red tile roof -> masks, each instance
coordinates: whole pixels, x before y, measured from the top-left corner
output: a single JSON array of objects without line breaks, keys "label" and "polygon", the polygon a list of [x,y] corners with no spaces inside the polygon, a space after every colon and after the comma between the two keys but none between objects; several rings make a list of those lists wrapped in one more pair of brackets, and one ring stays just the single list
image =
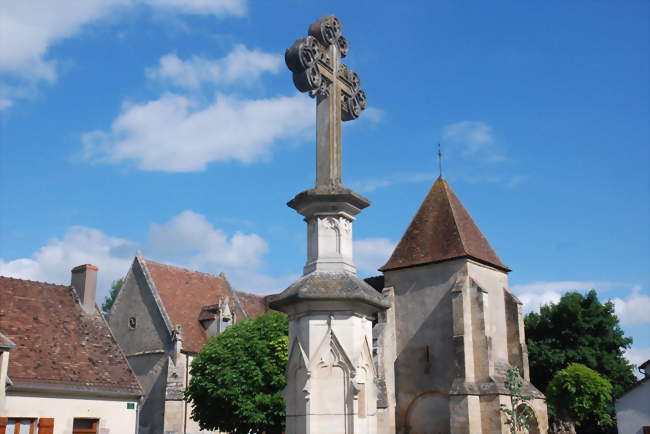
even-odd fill
[{"label": "red tile roof", "polygon": [[234,291],[235,294],[243,310],[248,318],[253,318],[263,314],[268,311],[268,306],[265,297],[263,297],[253,294],[238,291]]},{"label": "red tile roof", "polygon": [[433,185],[387,263],[379,270],[384,271],[409,267],[463,257],[472,258],[505,271],[511,271],[501,261],[448,184],[442,178],[438,178]]},{"label": "red tile roof", "polygon": [[72,387],[76,389],[143,394],[124,356],[113,337],[107,324],[97,308],[93,314],[86,314],[78,302],[73,287],[3,277],[0,278],[0,331],[17,345],[11,351],[8,374],[15,386],[26,385],[42,385]]},{"label": "red tile roof", "polygon": [[[166,311],[173,325],[181,325],[182,329],[183,349],[190,352],[198,352],[206,342],[209,337],[199,320],[205,307],[216,305],[227,297],[233,302],[234,297],[229,284],[223,275],[218,276],[160,263],[145,259],[144,262],[151,276]],[[235,311],[237,318],[254,317],[265,311],[265,305],[264,298],[251,294],[237,292],[242,308],[246,313]]]}]

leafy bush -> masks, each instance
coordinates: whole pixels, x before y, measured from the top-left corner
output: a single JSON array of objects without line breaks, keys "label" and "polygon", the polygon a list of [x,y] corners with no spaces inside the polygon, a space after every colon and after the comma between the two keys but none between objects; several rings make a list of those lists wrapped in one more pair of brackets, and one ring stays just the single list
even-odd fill
[{"label": "leafy bush", "polygon": [[556,414],[562,419],[567,418],[578,426],[588,424],[596,427],[612,425],[614,421],[608,412],[612,401],[612,386],[609,381],[587,366],[577,363],[572,363],[566,368],[558,372],[549,383],[546,396],[549,403],[553,408]]},{"label": "leafy bush", "polygon": [[192,404],[192,418],[197,421],[202,429],[211,430],[219,430],[231,433],[255,433],[278,434],[283,432],[285,420],[285,405],[281,391],[286,385],[285,373],[288,354],[288,322],[285,315],[275,312],[270,312],[259,317],[234,324],[222,333],[211,338],[198,354],[192,363],[190,383],[185,393],[186,400]]}]

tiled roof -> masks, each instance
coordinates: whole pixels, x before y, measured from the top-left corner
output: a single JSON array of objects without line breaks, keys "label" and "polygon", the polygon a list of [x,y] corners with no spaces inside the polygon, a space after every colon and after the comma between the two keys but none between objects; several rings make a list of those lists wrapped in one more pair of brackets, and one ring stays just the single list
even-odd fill
[{"label": "tiled roof", "polygon": [[463,257],[468,257],[493,266],[505,271],[511,271],[501,261],[448,184],[442,178],[438,178],[433,185],[387,263],[379,270],[384,271],[409,267]]},{"label": "tiled roof", "polygon": [[[173,326],[181,325],[182,329],[183,349],[190,352],[198,352],[206,342],[209,337],[199,320],[200,315],[205,315],[204,308],[219,304],[226,296],[233,302],[233,295],[229,284],[223,275],[218,276],[160,263],[145,259],[144,262],[151,276],[166,311],[169,316]],[[238,292],[238,297],[247,301],[242,303],[241,309],[246,310],[246,314],[235,311],[236,316],[240,319],[249,316],[253,317],[259,314],[262,297]],[[248,313],[249,308],[252,313]]]},{"label": "tiled roof", "polygon": [[268,311],[268,306],[265,297],[263,297],[253,294],[238,291],[234,291],[237,298],[243,310],[248,318],[253,318],[263,314]]},{"label": "tiled roof", "polygon": [[91,315],[85,313],[78,302],[73,287],[3,277],[0,278],[0,331],[17,345],[11,351],[8,374],[15,386],[28,385],[62,386],[81,390],[119,392],[141,395],[141,390],[123,354],[116,343],[107,324],[98,309]]},{"label": "tiled roof", "polygon": [[384,277],[385,276],[381,275],[380,276],[376,276],[368,277],[364,279],[366,283],[367,283],[372,287],[379,292],[382,292],[384,288]]}]

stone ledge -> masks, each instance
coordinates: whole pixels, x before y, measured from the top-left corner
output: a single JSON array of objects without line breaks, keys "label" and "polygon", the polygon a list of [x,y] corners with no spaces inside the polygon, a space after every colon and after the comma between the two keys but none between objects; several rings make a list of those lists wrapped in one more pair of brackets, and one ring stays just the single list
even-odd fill
[{"label": "stone ledge", "polygon": [[383,310],[390,307],[390,302],[381,294],[376,291],[362,279],[352,273],[338,272],[334,273],[318,272],[313,272],[304,276],[281,293],[276,295],[269,296],[269,308],[281,311],[283,306],[309,300],[320,301],[354,301],[369,305]]},{"label": "stone ledge", "polygon": [[302,215],[309,218],[311,216],[318,213],[338,213],[343,212],[353,217],[363,209],[370,205],[370,201],[359,194],[349,189],[342,187],[337,188],[317,188],[304,191],[296,195],[287,205],[295,210]]},{"label": "stone ledge", "polygon": [[[511,395],[505,385],[505,379],[496,379],[492,378],[488,381],[482,382],[466,382],[459,378],[454,380],[448,395]],[[524,384],[522,388],[522,395],[536,398],[545,399],[544,395],[531,383],[524,380]]]}]

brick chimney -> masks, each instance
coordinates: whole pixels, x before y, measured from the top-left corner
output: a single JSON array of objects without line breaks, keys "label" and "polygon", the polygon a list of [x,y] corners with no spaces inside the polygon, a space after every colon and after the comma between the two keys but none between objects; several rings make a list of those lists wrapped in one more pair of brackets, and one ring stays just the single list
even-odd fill
[{"label": "brick chimney", "polygon": [[80,303],[84,311],[89,314],[94,313],[95,309],[96,288],[98,267],[90,264],[85,264],[73,268],[71,272],[71,285],[75,290],[79,298]]}]

